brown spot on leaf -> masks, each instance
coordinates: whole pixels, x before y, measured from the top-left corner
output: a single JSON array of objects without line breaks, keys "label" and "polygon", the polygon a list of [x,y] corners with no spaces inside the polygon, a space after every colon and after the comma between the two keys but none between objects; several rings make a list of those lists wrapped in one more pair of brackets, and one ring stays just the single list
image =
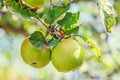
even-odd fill
[{"label": "brown spot on leaf", "polygon": [[19,2],[19,0],[15,0],[15,2]]},{"label": "brown spot on leaf", "polygon": [[38,36],[38,38],[42,35],[40,34],[36,35]]}]

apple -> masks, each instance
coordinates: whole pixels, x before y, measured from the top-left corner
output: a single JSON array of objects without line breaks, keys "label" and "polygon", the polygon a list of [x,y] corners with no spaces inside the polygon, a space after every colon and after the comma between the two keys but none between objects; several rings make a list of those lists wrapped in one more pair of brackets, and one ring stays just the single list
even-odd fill
[{"label": "apple", "polygon": [[76,40],[72,38],[67,38],[69,39],[66,39],[62,41],[52,50],[51,59],[53,66],[60,72],[67,72],[75,70],[79,68],[82,64],[84,60],[84,51],[81,45]]},{"label": "apple", "polygon": [[26,63],[34,67],[39,68],[43,67],[49,63],[51,58],[51,53],[49,52],[51,52],[48,48],[44,48],[41,50],[39,50],[33,46],[29,40],[29,38],[26,38],[23,42],[21,48],[21,55],[25,63]]},{"label": "apple", "polygon": [[44,0],[22,0],[23,2],[29,6],[39,8],[43,6],[44,4]]}]

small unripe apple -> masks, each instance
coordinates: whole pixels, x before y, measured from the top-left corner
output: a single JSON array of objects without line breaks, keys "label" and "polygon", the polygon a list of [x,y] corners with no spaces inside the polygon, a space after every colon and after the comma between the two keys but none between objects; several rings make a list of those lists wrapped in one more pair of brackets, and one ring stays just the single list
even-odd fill
[{"label": "small unripe apple", "polygon": [[44,5],[44,0],[21,0],[25,2],[25,4],[29,5],[28,6],[40,8],[41,7]]},{"label": "small unripe apple", "polygon": [[75,70],[79,68],[82,64],[84,60],[84,52],[82,47],[77,41],[72,38],[67,38],[69,39],[66,39],[59,43],[53,50],[51,56],[51,60],[54,67],[60,72],[67,72]]},{"label": "small unripe apple", "polygon": [[33,46],[30,42],[28,38],[26,38],[23,42],[21,48],[21,55],[25,63],[26,63],[34,67],[39,68],[43,67],[49,63],[51,58],[51,54],[49,49],[48,48],[44,48],[41,50],[39,50]]}]

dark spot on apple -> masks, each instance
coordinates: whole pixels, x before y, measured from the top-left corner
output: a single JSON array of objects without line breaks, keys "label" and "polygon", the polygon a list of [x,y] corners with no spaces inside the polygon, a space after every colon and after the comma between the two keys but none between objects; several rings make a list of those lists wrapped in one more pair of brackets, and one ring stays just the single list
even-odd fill
[{"label": "dark spot on apple", "polygon": [[60,69],[60,67],[56,67],[59,69]]},{"label": "dark spot on apple", "polygon": [[37,64],[37,62],[33,62],[32,64]]}]

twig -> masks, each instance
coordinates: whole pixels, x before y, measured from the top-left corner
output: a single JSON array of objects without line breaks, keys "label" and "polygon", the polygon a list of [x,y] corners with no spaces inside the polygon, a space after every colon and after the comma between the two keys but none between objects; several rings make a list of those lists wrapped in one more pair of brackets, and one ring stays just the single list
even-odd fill
[{"label": "twig", "polygon": [[45,26],[48,30],[48,26],[40,19],[37,19]]},{"label": "twig", "polygon": [[53,9],[54,5],[52,1],[53,0],[50,0],[50,8]]},{"label": "twig", "polygon": [[73,36],[78,36],[82,38],[83,38],[83,36],[78,34],[74,34],[76,35],[70,35]]}]

